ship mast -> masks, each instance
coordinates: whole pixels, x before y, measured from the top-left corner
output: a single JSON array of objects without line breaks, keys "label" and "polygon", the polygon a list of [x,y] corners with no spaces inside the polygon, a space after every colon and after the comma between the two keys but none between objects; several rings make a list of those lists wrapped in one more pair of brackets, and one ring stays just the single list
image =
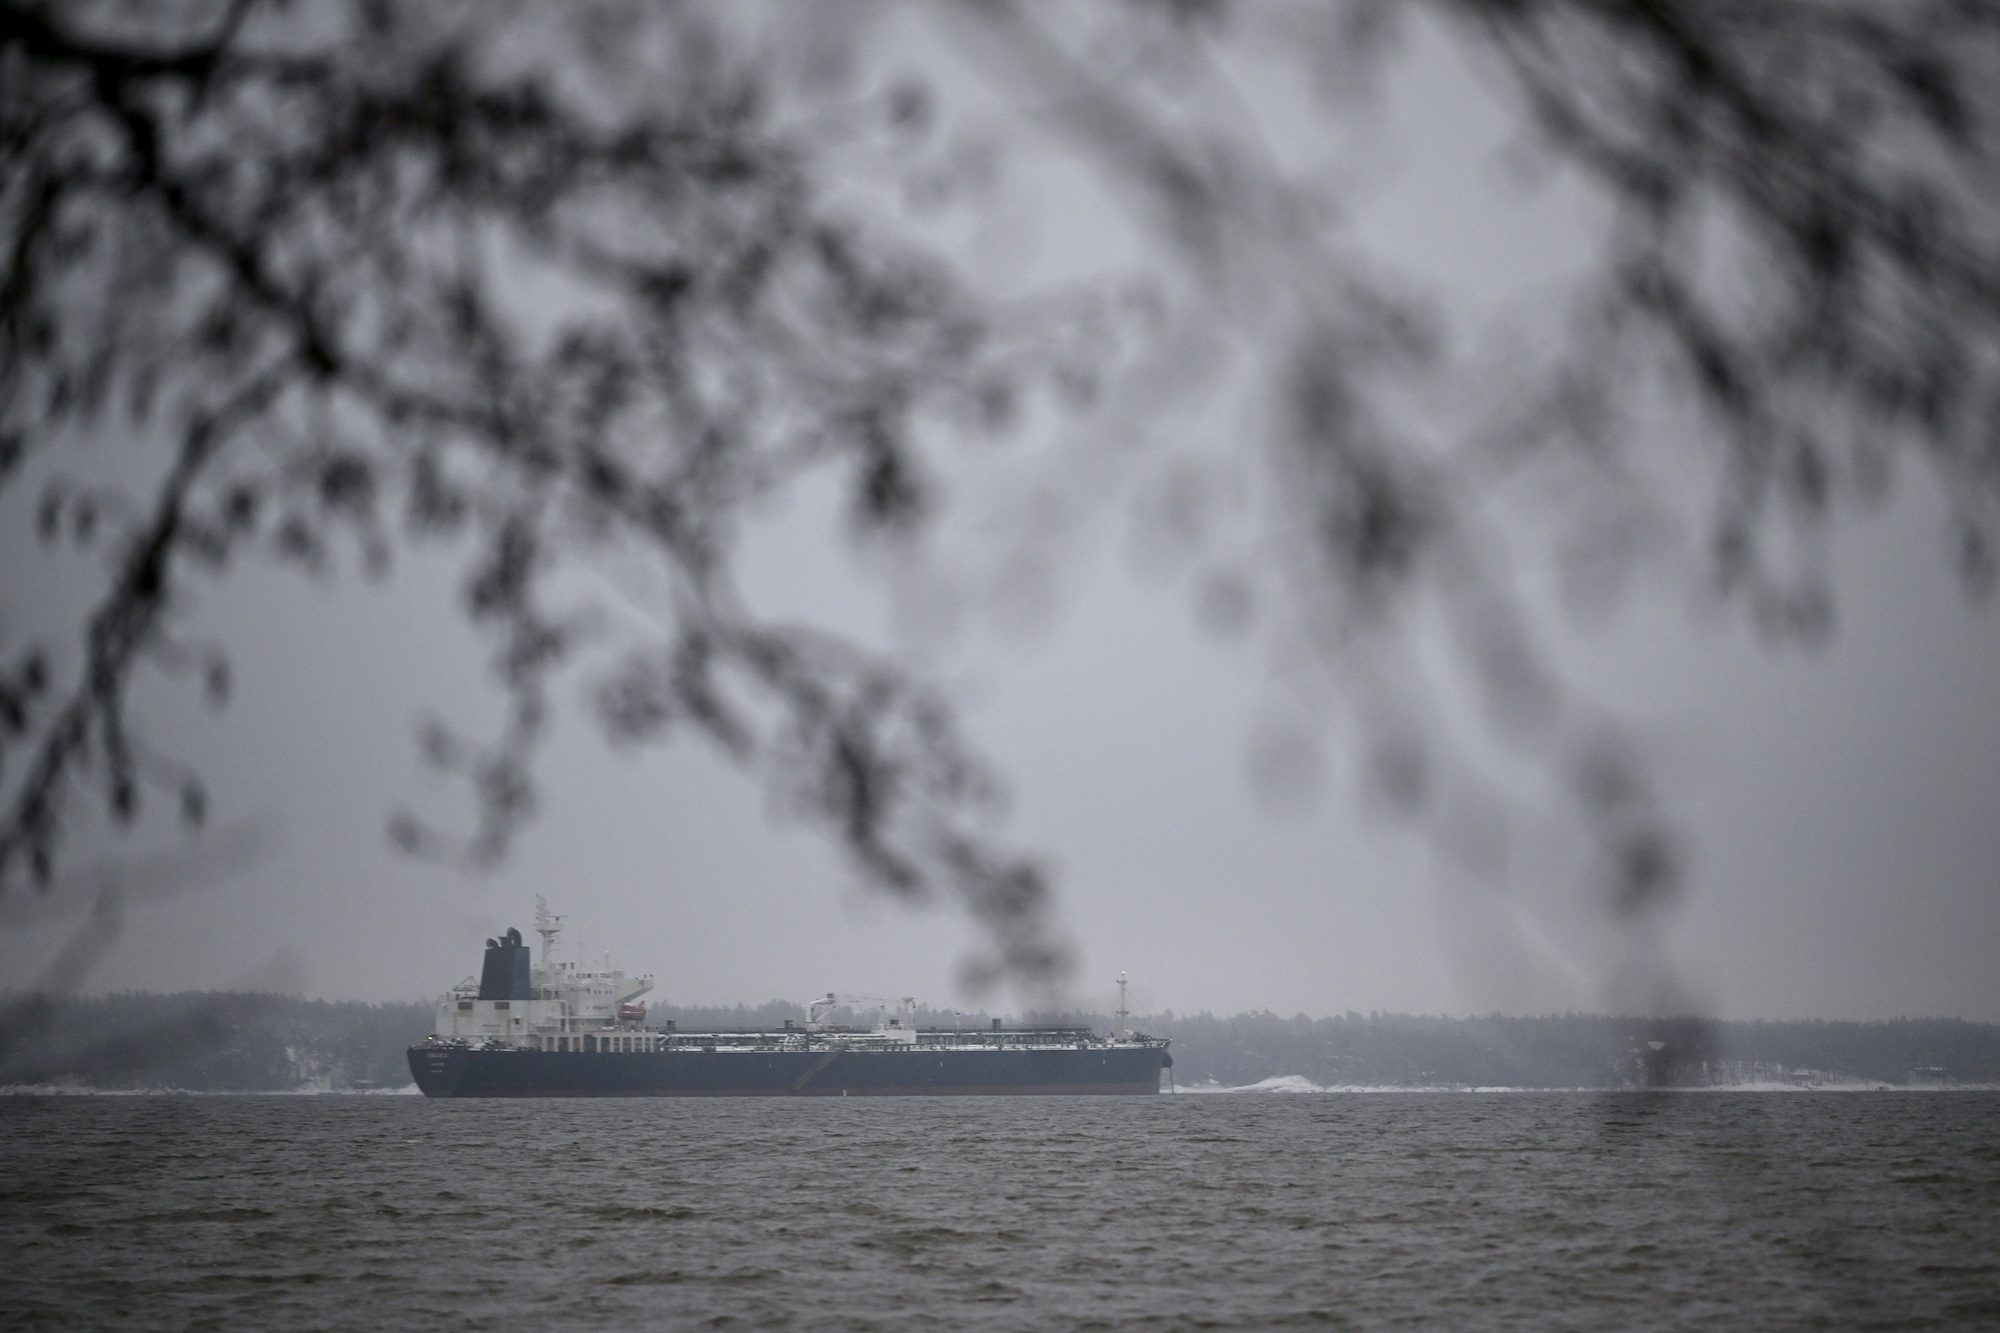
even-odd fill
[{"label": "ship mast", "polygon": [[560,931],[563,917],[549,912],[544,895],[536,895],[535,929],[542,939],[542,949],[541,958],[543,967],[553,969],[553,960],[555,941]]},{"label": "ship mast", "polygon": [[1118,1022],[1116,1035],[1119,1042],[1129,1040],[1130,1032],[1128,1024],[1129,1014],[1127,1007],[1127,974],[1121,970],[1117,983],[1119,994],[1119,1006],[1116,1012]]}]

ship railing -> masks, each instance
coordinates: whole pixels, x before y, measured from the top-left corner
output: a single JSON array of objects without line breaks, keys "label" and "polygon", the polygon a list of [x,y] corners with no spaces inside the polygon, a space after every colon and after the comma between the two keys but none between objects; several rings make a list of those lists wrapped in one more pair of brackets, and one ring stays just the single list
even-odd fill
[{"label": "ship railing", "polygon": [[827,1049],[910,1050],[1046,1049],[1104,1045],[1167,1046],[1167,1040],[1136,1033],[1120,1043],[1082,1026],[995,1029],[922,1029],[890,1040],[888,1034],[866,1029],[824,1029],[816,1033],[795,1029],[738,1029],[703,1032],[648,1030],[663,1050],[823,1050]]},{"label": "ship railing", "polygon": [[816,1033],[792,1032],[654,1032],[658,1050],[792,1051],[855,1050],[879,1051],[1006,1050],[1062,1049],[1104,1044],[1104,1039],[1086,1030],[1062,1031],[953,1033],[949,1031],[917,1033],[917,1041],[895,1040],[874,1032]]}]

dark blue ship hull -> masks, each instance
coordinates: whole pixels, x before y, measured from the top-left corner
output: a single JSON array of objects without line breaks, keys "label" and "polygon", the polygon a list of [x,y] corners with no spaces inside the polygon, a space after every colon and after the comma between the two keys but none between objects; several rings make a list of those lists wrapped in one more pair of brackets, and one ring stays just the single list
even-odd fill
[{"label": "dark blue ship hull", "polygon": [[1163,1047],[857,1050],[786,1051],[681,1049],[663,1052],[552,1052],[437,1045],[409,1048],[411,1074],[424,1095],[435,1097],[985,1095],[1148,1095],[1160,1092],[1160,1071],[1172,1062]]}]

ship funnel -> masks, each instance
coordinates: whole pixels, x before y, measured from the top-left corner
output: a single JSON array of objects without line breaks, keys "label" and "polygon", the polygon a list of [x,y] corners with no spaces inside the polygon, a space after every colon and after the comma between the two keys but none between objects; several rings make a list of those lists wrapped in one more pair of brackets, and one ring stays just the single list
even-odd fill
[{"label": "ship funnel", "polygon": [[533,998],[529,947],[522,943],[519,930],[511,929],[497,941],[489,939],[484,957],[478,998],[482,1000],[524,1000]]}]

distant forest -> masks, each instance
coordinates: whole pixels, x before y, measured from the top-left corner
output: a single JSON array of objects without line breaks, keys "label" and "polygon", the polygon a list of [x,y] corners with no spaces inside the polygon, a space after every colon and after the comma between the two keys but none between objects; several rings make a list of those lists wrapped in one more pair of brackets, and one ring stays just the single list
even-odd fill
[{"label": "distant forest", "polygon": [[[2000,1025],[1951,1019],[1899,1019],[1883,1022],[1722,1022],[1626,1019],[1579,1014],[1455,1018],[1374,1013],[1314,1019],[1262,1013],[1177,1015],[1135,1016],[1134,1028],[1173,1040],[1175,1085],[1239,1087],[1289,1075],[1328,1087],[1510,1087],[1555,1088],[1859,1082],[1884,1085],[2000,1083]],[[0,1087],[273,1091],[402,1088],[410,1083],[403,1051],[430,1030],[429,1005],[315,1001],[280,995],[214,992],[0,999]],[[675,1019],[682,1029],[774,1026],[803,1014],[796,1004],[774,1001],[760,1006],[704,1007],[657,1004],[651,1020]],[[987,1028],[989,1014],[924,1009],[918,1019],[926,1027]],[[1031,1014],[1023,1021],[1111,1029],[1109,1014]],[[870,1024],[874,1015],[842,1013],[834,1020]]]}]

